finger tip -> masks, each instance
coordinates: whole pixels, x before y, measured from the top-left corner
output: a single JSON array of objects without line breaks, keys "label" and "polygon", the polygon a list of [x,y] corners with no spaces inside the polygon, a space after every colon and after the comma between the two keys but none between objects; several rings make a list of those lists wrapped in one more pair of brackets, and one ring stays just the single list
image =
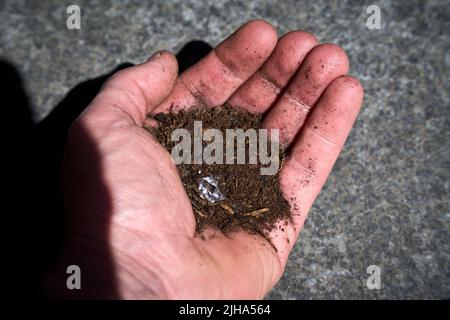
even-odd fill
[{"label": "finger tip", "polygon": [[271,52],[276,45],[278,40],[277,32],[274,26],[269,22],[265,20],[261,19],[255,19],[249,21],[242,26],[241,30],[245,30],[248,34],[249,40],[256,41],[260,47],[266,47],[271,49]]},{"label": "finger tip", "polygon": [[346,81],[349,85],[350,86],[359,93],[359,97],[363,100],[365,92],[364,88],[360,81],[355,77],[350,75],[346,75],[348,76],[345,76]]},{"label": "finger tip", "polygon": [[362,99],[364,95],[364,88],[359,80],[353,76],[349,75],[344,75],[346,76],[341,76],[340,79],[343,83],[344,84],[355,93]]},{"label": "finger tip", "polygon": [[168,50],[162,50],[158,51],[147,61],[150,62],[154,62],[158,61],[161,64],[165,71],[167,70],[168,72],[171,76],[176,78],[176,77],[178,73],[178,62],[175,55],[171,52]]},{"label": "finger tip", "polygon": [[316,36],[313,34],[306,31],[300,30],[294,30],[296,31],[291,31],[287,33],[280,38],[280,43],[286,43],[284,42],[291,44],[296,47],[308,47],[312,48],[316,46],[319,42]]},{"label": "finger tip", "polygon": [[311,50],[320,57],[332,64],[339,69],[342,74],[348,73],[349,69],[349,59],[345,51],[339,46],[335,44],[331,43],[326,43],[318,45]]},{"label": "finger tip", "polygon": [[253,20],[249,20],[246,24],[245,22],[244,27],[253,28],[260,30],[263,32],[271,33],[272,35],[277,33],[275,27],[268,21],[264,19],[251,19]]},{"label": "finger tip", "polygon": [[299,67],[308,53],[309,53],[311,49],[318,45],[318,41],[315,36],[310,33],[301,30],[291,31],[292,32],[287,33],[281,37],[274,52],[275,52],[277,56],[282,62],[277,64],[276,67],[279,69],[284,69],[285,73],[291,73],[296,71]]},{"label": "finger tip", "polygon": [[348,75],[343,75],[334,80],[331,85],[334,92],[338,92],[344,97],[345,101],[349,101],[353,107],[361,107],[364,96],[364,89],[362,85],[358,79],[352,76]]}]

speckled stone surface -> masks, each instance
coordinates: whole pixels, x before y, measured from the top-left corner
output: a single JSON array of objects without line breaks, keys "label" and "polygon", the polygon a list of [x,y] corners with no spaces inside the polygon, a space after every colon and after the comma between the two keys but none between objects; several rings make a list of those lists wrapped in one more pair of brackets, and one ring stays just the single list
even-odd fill
[{"label": "speckled stone surface", "polygon": [[[325,187],[311,211],[305,227],[292,253],[284,277],[267,297],[274,299],[309,299],[446,298],[450,297],[450,96],[450,1],[300,1],[296,0],[282,1],[257,0],[241,1],[184,1],[75,1],[82,9],[81,31],[69,31],[66,27],[66,5],[59,1],[0,0],[0,59],[11,61],[19,71],[33,107],[35,120],[41,119],[79,82],[107,73],[122,62],[142,62],[155,50],[166,48],[176,52],[190,40],[201,39],[214,45],[249,18],[265,18],[278,28],[280,35],[292,29],[300,28],[315,33],[322,42],[336,42],[347,51],[352,65],[351,73],[361,79],[366,91],[364,106],[356,125]],[[381,7],[382,30],[369,30],[366,26],[366,7],[375,3]],[[381,290],[369,290],[366,285],[368,265],[378,265],[381,269]]]}]

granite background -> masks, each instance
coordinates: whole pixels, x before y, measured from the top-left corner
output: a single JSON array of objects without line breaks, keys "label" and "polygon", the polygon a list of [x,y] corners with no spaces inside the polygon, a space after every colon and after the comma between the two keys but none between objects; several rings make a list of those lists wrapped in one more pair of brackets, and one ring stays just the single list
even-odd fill
[{"label": "granite background", "polygon": [[[335,42],[347,50],[351,63],[351,74],[361,79],[366,93],[363,109],[348,141],[325,187],[314,206],[292,254],[284,276],[268,297],[272,299],[373,299],[424,298],[445,299],[450,297],[450,182],[450,52],[450,1],[329,1],[325,0],[303,1],[294,0],[204,1],[199,0],[153,1],[48,1],[0,0],[0,59],[11,62],[20,73],[32,108],[35,122],[43,119],[71,88],[82,81],[107,73],[123,62],[140,63],[156,50],[165,48],[177,53],[190,40],[199,39],[215,45],[249,18],[265,18],[278,28],[280,35],[290,30],[300,28],[316,34],[322,42]],[[78,4],[81,8],[81,31],[69,31],[66,27],[66,9],[69,4]],[[366,7],[372,4],[381,6],[382,30],[369,30],[366,26]],[[369,290],[366,285],[368,265],[380,265],[382,286],[380,290]]]}]

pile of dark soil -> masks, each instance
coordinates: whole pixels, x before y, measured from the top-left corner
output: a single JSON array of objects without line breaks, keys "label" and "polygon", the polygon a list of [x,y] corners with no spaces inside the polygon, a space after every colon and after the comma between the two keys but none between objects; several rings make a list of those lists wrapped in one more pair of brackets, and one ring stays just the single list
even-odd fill
[{"label": "pile of dark soil", "polygon": [[[191,201],[195,217],[197,234],[201,235],[203,230],[207,227],[214,227],[226,234],[241,229],[253,234],[259,234],[267,238],[268,233],[275,227],[275,223],[281,220],[287,224],[291,218],[288,202],[283,198],[278,181],[278,172],[274,175],[260,175],[260,168],[269,166],[262,165],[258,159],[257,164],[231,164],[198,164],[183,164],[177,165],[178,170],[186,191]],[[196,109],[188,111],[182,111],[176,114],[158,114],[152,118],[159,122],[159,128],[148,129],[169,152],[179,141],[171,141],[172,132],[179,128],[186,128],[194,137],[194,121],[202,121],[203,132],[209,128],[219,129],[224,135],[224,156],[225,154],[225,141],[226,129],[261,129],[261,117],[247,112],[229,107],[227,105],[208,109]],[[199,181],[205,177],[213,177],[217,182],[217,186],[225,199],[213,203],[203,198],[199,191]],[[279,169],[282,165],[283,154],[279,151]],[[203,148],[211,142],[203,142]],[[246,156],[247,161],[249,156],[247,147]]]}]

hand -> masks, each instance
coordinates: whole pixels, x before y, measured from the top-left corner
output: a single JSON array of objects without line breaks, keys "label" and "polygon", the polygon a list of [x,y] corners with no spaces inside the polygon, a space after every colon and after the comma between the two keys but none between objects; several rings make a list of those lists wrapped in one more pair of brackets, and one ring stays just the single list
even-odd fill
[{"label": "hand", "polygon": [[[158,52],[146,63],[123,70],[112,76],[86,110],[74,123],[69,133],[64,164],[64,185],[71,230],[65,255],[60,265],[78,264],[82,272],[82,290],[77,294],[83,297],[162,298],[263,298],[279,279],[310,208],[321,189],[352,127],[363,99],[363,89],[357,80],[347,76],[349,62],[343,50],[332,44],[319,45],[314,35],[301,31],[291,32],[278,39],[274,28],[264,21],[256,20],[245,24],[204,58],[177,78],[177,61],[169,52]],[[205,107],[220,105],[225,102],[259,114],[268,111],[264,121],[265,128],[279,128],[281,143],[290,150],[280,176],[282,190],[292,209],[294,224],[272,232],[271,238],[276,250],[261,237],[238,232],[225,236],[210,229],[206,241],[194,236],[195,224],[192,208],[168,152],[143,128],[147,114],[201,105]],[[56,293],[65,290],[65,280],[57,284],[55,273],[48,285]],[[59,274],[66,276],[64,268]]]}]

